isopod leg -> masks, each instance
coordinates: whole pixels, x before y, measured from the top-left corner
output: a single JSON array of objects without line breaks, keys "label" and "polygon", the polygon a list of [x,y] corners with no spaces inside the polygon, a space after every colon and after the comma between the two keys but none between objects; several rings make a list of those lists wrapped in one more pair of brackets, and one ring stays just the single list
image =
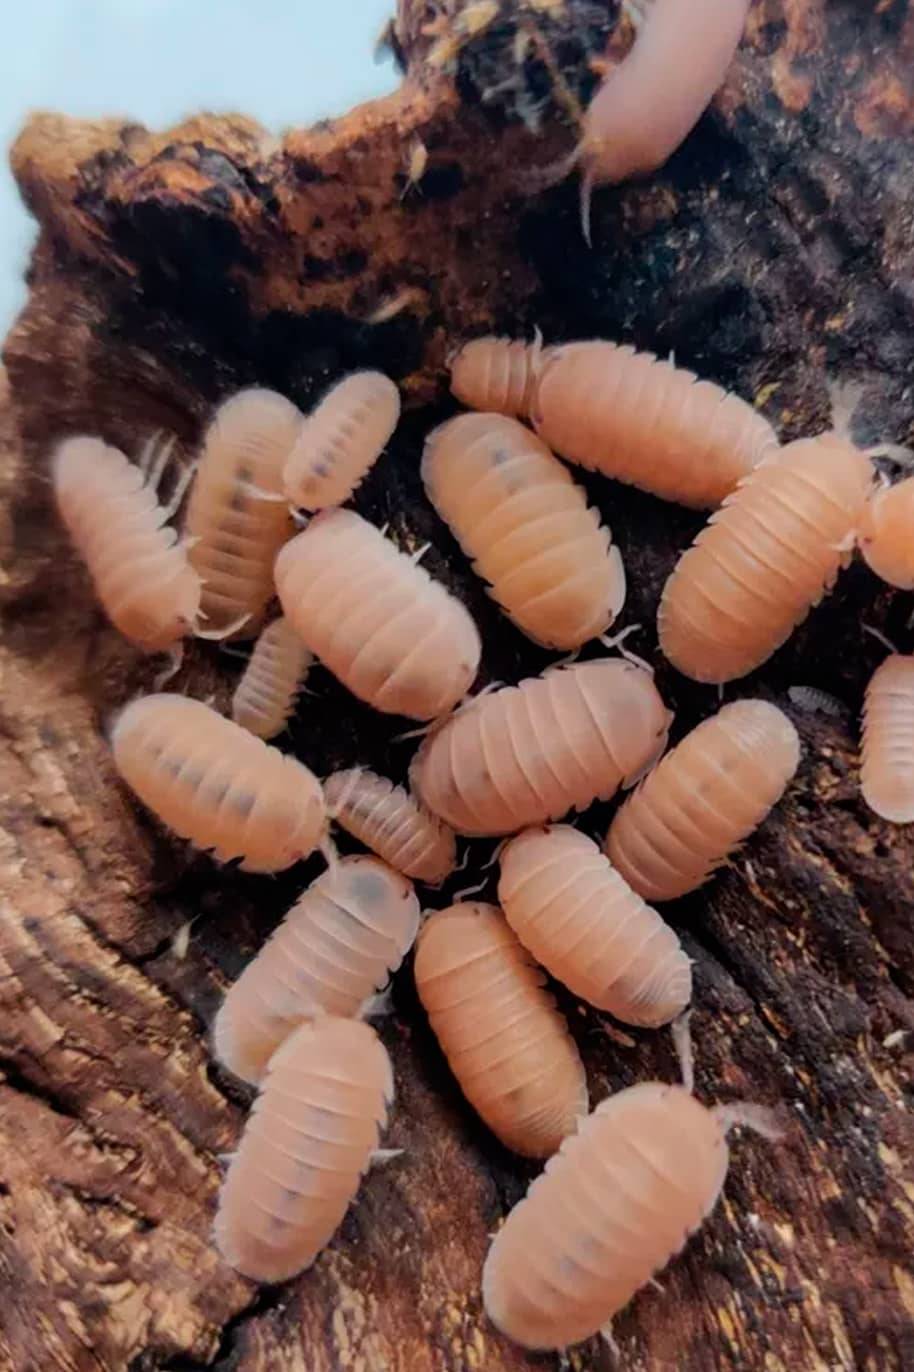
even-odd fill
[{"label": "isopod leg", "polygon": [[152,683],[153,692],[159,692],[164,685],[176,675],[182,665],[184,652],[184,642],[180,642],[170,649],[167,655],[168,659],[167,665],[157,674]]},{"label": "isopod leg", "polygon": [[[189,486],[196,472],[197,465],[195,461],[183,468],[176,482],[169,501],[163,508],[163,521],[169,520],[179,509]],[[185,547],[189,545],[190,540],[185,540]]]}]

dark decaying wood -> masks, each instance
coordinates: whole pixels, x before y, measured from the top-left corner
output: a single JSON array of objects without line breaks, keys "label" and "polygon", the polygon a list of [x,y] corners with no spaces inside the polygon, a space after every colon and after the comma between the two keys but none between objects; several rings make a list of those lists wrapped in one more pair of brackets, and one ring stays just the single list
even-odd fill
[{"label": "dark decaying wood", "polygon": [[[71,430],[95,431],[132,451],[159,426],[192,448],[211,404],[243,383],[269,384],[304,406],[348,367],[376,364],[401,382],[412,404],[391,447],[355,503],[408,548],[432,540],[427,564],[469,602],[485,634],[485,681],[518,679],[548,661],[495,612],[421,495],[416,471],[423,432],[448,409],[441,366],[455,339],[492,328],[555,338],[598,334],[665,351],[755,400],[788,437],[823,424],[828,376],[863,383],[859,437],[910,440],[914,336],[914,8],[899,0],[762,0],[723,93],[670,165],[648,183],[596,194],[593,253],[580,241],[574,183],[529,198],[523,175],[571,148],[574,110],[594,85],[587,58],[603,47],[613,7],[576,0],[427,5],[403,0],[396,36],[409,72],[398,95],[277,141],[246,118],[201,116],[158,135],[125,122],[33,116],[12,150],[13,169],[40,225],[27,305],[5,344],[13,406],[4,406],[2,513],[5,623],[0,711],[0,1367],[25,1372],[218,1368],[257,1372],[513,1372],[558,1364],[514,1350],[486,1324],[477,1286],[488,1235],[533,1173],[494,1145],[457,1096],[403,973],[383,1035],[394,1056],[399,1096],[389,1141],[406,1155],[371,1176],[333,1245],[303,1279],[260,1291],[222,1266],[208,1240],[223,1154],[234,1146],[249,1097],[211,1065],[205,1036],[220,995],[318,864],[276,880],[239,876],[170,841],[116,784],[103,735],[112,712],[155,674],[104,623],[50,509],[45,467],[50,443]],[[698,1089],[703,1100],[744,1098],[782,1104],[791,1126],[782,1146],[738,1137],[724,1202],[681,1259],[616,1322],[629,1369],[875,1369],[914,1367],[914,1173],[911,1155],[914,838],[867,813],[856,784],[856,716],[867,676],[884,654],[864,621],[912,646],[909,597],[891,595],[859,564],[782,652],[729,696],[757,692],[784,704],[791,684],[825,687],[847,707],[838,719],[793,712],[805,742],[802,770],[785,803],[711,888],[670,908],[696,962]],[[586,483],[621,543],[632,586],[627,611],[683,731],[715,706],[714,692],[685,683],[656,659],[653,617],[660,586],[699,517],[592,478]],[[401,776],[412,745],[390,743],[402,725],[357,706],[320,670],[292,728],[291,746],[317,770],[363,761]],[[668,1034],[636,1033],[627,1047],[564,997],[597,1098],[634,1080],[677,1073]],[[204,643],[193,647],[175,687],[226,706],[240,663]],[[611,1364],[596,1340],[571,1354],[571,1366],[592,1372]],[[415,138],[430,155],[420,187],[404,187]],[[186,956],[174,935],[193,920]]]}]

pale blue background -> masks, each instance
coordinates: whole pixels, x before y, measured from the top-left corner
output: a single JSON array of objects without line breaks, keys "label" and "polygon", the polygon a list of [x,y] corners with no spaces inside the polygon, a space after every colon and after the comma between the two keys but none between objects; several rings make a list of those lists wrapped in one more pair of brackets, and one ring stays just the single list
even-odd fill
[{"label": "pale blue background", "polygon": [[4,148],[0,175],[0,340],[24,300],[22,276],[34,230],[8,171],[6,150],[30,109],[47,108],[81,116],[127,115],[152,127],[162,127],[200,109],[237,110],[252,115],[274,131],[344,112],[355,103],[393,89],[399,80],[390,61],[375,64],[372,48],[384,21],[392,14],[396,0],[0,0],[4,30],[0,43],[0,138]]}]

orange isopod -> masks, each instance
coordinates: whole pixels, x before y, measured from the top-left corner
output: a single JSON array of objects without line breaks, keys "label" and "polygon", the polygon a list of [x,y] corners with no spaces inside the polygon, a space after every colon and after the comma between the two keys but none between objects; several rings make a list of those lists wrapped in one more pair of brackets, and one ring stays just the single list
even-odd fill
[{"label": "orange isopod", "polygon": [[544,990],[544,976],[514,936],[497,907],[479,903],[457,904],[427,919],[417,941],[414,970],[418,993],[453,1073],[470,1103],[505,1146],[527,1157],[549,1157],[589,1109],[586,1076],[578,1050],[551,995]]},{"label": "orange isopod", "polygon": [[615,815],[607,836],[606,850],[611,862],[635,891],[648,900],[669,900],[702,886],[740,843],[763,821],[797,771],[801,749],[796,729],[783,712],[767,701],[746,699],[724,705],[717,714],[702,722],[662,759]]},{"label": "orange isopod", "polygon": [[380,372],[363,371],[350,374],[334,386],[306,419],[284,467],[283,481],[288,500],[312,512],[343,504],[362,481],[387,444],[400,417],[400,397],[396,385]]},{"label": "orange isopod", "polygon": [[216,1057],[236,1075],[250,1082],[258,1081],[273,1052],[301,1022],[325,1015],[356,1017],[398,967],[415,939],[420,917],[419,904],[410,881],[370,855],[340,859],[305,890],[266,943],[228,991],[214,1023],[213,1038]]},{"label": "orange isopod", "polygon": [[562,1144],[494,1237],[483,1268],[482,1289],[486,1313],[500,1331],[527,1349],[558,1350],[601,1331],[609,1336],[609,1321],[676,1254],[713,1209],[725,1182],[730,1157],[725,1135],[733,1124],[747,1124],[771,1139],[780,1136],[757,1107],[719,1106],[708,1110],[682,1086],[644,1081],[605,1099]]},{"label": "orange isopod", "polygon": [[463,414],[439,427],[428,437],[420,469],[427,495],[471,559],[476,573],[490,583],[490,593],[523,632],[545,647],[570,650],[605,632],[625,602],[625,577],[621,556],[596,510],[588,508],[586,495],[540,440],[516,420],[497,414]]},{"label": "orange isopod", "polygon": [[873,675],[866,690],[863,715],[861,787],[865,802],[878,816],[895,823],[914,822],[914,656],[894,654],[887,657]]},{"label": "orange isopod", "polygon": [[696,508],[715,507],[777,444],[776,434],[766,419],[744,400],[715,384],[652,354],[598,339],[550,347],[538,371],[533,421],[539,435],[556,453],[578,464],[680,504]]},{"label": "orange isopod", "polygon": [[502,851],[498,898],[518,939],[545,968],[575,994],[629,1024],[652,1028],[672,1022],[688,1005],[692,989],[691,964],[673,930],[626,882],[590,838],[570,826],[529,829],[507,843]]},{"label": "orange isopod", "polygon": [[220,862],[242,857],[242,871],[276,872],[310,854],[325,838],[326,818],[322,792],[316,777],[300,762],[283,754],[202,703],[174,694],[160,692],[132,702],[123,709],[112,728],[111,741],[116,769],[135,794],[178,835],[213,853]]},{"label": "orange isopod", "polygon": [[406,789],[367,769],[359,767],[332,774],[323,785],[329,816],[397,871],[426,883],[439,884],[452,872],[456,864],[456,841],[453,832],[435,816],[418,804]]},{"label": "orange isopod", "polygon": [[306,529],[283,548],[275,564],[276,585],[284,612],[304,642],[352,693],[378,710],[424,720],[447,713],[465,694],[477,674],[481,653],[479,633],[467,610],[408,555],[402,553],[374,527],[351,510],[331,509],[316,516]]},{"label": "orange isopod", "polygon": [[600,659],[547,670],[543,675],[472,699],[425,739],[413,761],[410,773],[411,787],[423,803],[461,835],[480,836],[508,834],[611,797],[620,786],[632,785],[664,750],[671,717],[657,691],[650,673],[625,660]]},{"label": "orange isopod", "polygon": [[193,541],[189,558],[203,580],[202,608],[210,626],[229,636],[253,637],[258,632],[266,608],[273,595],[273,566],[278,550],[294,530],[282,487],[282,469],[299,433],[303,417],[297,407],[280,394],[261,388],[250,388],[233,395],[218,408],[204,438],[202,454],[187,511],[186,532]]},{"label": "orange isopod", "polygon": [[507,416],[524,419],[531,414],[535,397],[537,371],[542,355],[541,340],[529,346],[524,341],[492,336],[473,339],[461,347],[451,361],[451,389],[453,394],[465,404],[477,410],[497,412]]},{"label": "orange isopod", "polygon": [[873,491],[864,508],[858,540],[863,557],[872,570],[888,584],[907,591],[914,590],[914,477],[910,477],[890,486],[882,485]]},{"label": "orange isopod", "polygon": [[746,675],[768,659],[831,588],[841,567],[848,564],[872,479],[871,459],[833,431],[814,438],[795,441],[773,455],[741,482],[678,561],[663,590],[658,615],[659,643],[668,660],[683,674],[701,682],[722,683]]},{"label": "orange isopod", "polygon": [[233,696],[232,715],[235,722],[262,739],[270,739],[280,732],[295,709],[297,697],[312,661],[312,656],[285,618],[279,617],[269,624],[260,634]]},{"label": "orange isopod", "polygon": [[338,1229],[378,1146],[394,1094],[392,1069],[388,1054],[374,1030],[363,1022],[328,1017],[302,1026],[288,1038],[269,1063],[261,1089],[223,1182],[214,1228],[215,1241],[224,1261],[240,1272],[259,1282],[281,1282],[308,1268]]},{"label": "orange isopod", "polygon": [[148,653],[171,649],[194,628],[200,608],[201,580],[189,564],[186,550],[166,521],[184,490],[177,492],[168,509],[158,504],[154,482],[119,450],[94,437],[82,436],[64,440],[56,450],[53,461],[53,482],[59,513],[78,551],[87,566],[100,601],[109,619],[122,634]]}]

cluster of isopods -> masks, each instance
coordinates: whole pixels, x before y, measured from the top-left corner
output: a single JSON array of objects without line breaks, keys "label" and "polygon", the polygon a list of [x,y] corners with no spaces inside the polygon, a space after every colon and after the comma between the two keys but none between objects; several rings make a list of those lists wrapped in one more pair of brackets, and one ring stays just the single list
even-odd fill
[{"label": "cluster of isopods", "polygon": [[[323,846],[329,861],[225,996],[212,1035],[218,1061],[260,1090],[222,1188],[214,1234],[226,1261],[257,1281],[281,1281],[308,1267],[336,1231],[378,1149],[393,1094],[391,1063],[368,1018],[414,942],[417,992],[462,1093],[505,1146],[547,1164],[494,1239],[481,1276],[485,1311],[500,1330],[528,1349],[561,1349],[602,1329],[713,1209],[728,1170],[727,1131],[736,1122],[776,1135],[766,1112],[747,1104],[706,1108],[694,1099],[684,1025],[693,990],[690,960],[654,905],[702,887],[777,803],[799,764],[799,737],[784,713],[763,699],[727,702],[666,753],[670,715],[645,664],[627,655],[558,662],[538,677],[469,696],[481,659],[481,640],[468,610],[409,555],[344,504],[382,451],[399,420],[399,392],[384,375],[360,371],[341,380],[306,418],[280,394],[244,390],[220,406],[202,444],[181,540],[168,522],[184,491],[163,508],[155,492],[168,452],[151,446],[138,466],[96,438],[66,439],[53,458],[57,504],[112,622],[143,650],[176,652],[186,636],[258,637],[226,718],[200,701],[161,691],[127,704],[111,730],[114,765],[135,794],[179,836],[251,872],[279,872]],[[674,667],[699,682],[728,683],[765,662],[831,586],[858,543],[871,566],[894,585],[914,587],[914,479],[877,489],[871,459],[837,429],[781,447],[770,424],[745,401],[655,356],[599,340],[545,347],[487,337],[465,345],[452,362],[452,391],[476,412],[460,414],[429,434],[420,469],[426,492],[504,613],[536,643],[571,654],[608,632],[626,600],[622,557],[561,458],[713,514],[668,580],[658,608],[659,644]],[[313,656],[374,709],[427,723],[405,788],[358,766],[320,781],[299,761],[268,744],[290,716]],[[592,1110],[578,1049],[545,983],[544,969],[583,1000],[633,1026],[673,1026],[683,1052],[683,1085],[645,1083],[616,1094]],[[863,795],[881,815],[914,820],[914,659],[892,655],[867,691],[863,752]],[[412,881],[440,885],[457,867],[457,837],[500,836],[498,906],[465,900],[423,917]],[[622,789],[630,788],[601,845],[560,819]],[[374,854],[338,858],[327,834],[332,819]],[[283,614],[262,627],[275,593]]]}]

